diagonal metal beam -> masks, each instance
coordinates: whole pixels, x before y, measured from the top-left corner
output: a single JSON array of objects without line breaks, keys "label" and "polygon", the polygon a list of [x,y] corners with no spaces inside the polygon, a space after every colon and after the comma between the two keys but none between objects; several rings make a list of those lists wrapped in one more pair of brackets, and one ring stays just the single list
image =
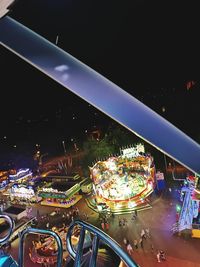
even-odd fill
[{"label": "diagonal metal beam", "polygon": [[122,125],[135,134],[155,147],[159,150],[180,163],[195,173],[200,174],[200,145],[159,115],[132,96],[110,81],[72,56],[13,19],[7,16],[1,19],[0,24],[0,43],[5,47],[68,89]]}]

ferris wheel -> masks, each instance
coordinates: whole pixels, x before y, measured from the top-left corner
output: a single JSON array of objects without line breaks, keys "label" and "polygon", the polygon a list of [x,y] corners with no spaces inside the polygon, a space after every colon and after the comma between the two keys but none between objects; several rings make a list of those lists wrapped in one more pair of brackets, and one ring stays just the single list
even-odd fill
[{"label": "ferris wheel", "polygon": [[178,162],[196,174],[200,174],[200,145],[193,140],[165,119],[131,95],[118,86],[95,71],[57,46],[18,22],[7,15],[15,0],[0,0],[0,44],[60,84],[101,111],[120,124],[162,152]]}]

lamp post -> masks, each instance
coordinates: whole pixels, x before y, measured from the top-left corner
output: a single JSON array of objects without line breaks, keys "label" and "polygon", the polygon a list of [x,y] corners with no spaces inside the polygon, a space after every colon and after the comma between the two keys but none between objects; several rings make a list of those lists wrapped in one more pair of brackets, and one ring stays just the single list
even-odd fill
[{"label": "lamp post", "polygon": [[163,153],[165,165],[166,173],[167,171],[167,162],[166,155]]},{"label": "lamp post", "polygon": [[65,141],[63,139],[62,143],[64,151],[64,155],[66,156],[67,152],[66,153]]}]

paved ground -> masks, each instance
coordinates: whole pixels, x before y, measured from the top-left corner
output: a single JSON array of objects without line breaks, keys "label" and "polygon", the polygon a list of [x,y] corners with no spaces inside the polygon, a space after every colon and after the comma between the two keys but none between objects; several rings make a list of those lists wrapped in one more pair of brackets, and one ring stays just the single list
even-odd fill
[{"label": "paved ground", "polygon": [[[133,245],[133,239],[139,239],[141,228],[149,227],[151,234],[151,238],[144,241],[144,249],[139,248],[138,250],[134,250],[133,257],[136,262],[142,267],[151,267],[159,265],[168,266],[177,266],[182,267],[189,266],[187,267],[200,266],[200,239],[186,239],[182,237],[173,236],[170,230],[172,225],[175,221],[175,213],[176,205],[177,201],[166,198],[161,197],[153,202],[152,209],[150,209],[138,212],[138,217],[136,221],[131,221],[130,215],[123,216],[119,215],[122,217],[127,217],[128,225],[124,227],[118,227],[118,222],[115,218],[110,224],[110,228],[108,234],[116,240],[121,244],[124,237],[128,238]],[[162,249],[166,252],[167,258],[167,262],[157,263],[156,259],[156,255],[157,249]],[[152,244],[154,248],[153,253],[151,248]]]},{"label": "paved ground", "polygon": [[[154,195],[152,198],[152,208],[150,209],[139,211],[136,221],[131,220],[131,214],[117,215],[109,219],[110,227],[107,231],[109,235],[123,246],[123,238],[127,237],[132,245],[135,238],[139,240],[141,228],[150,228],[151,238],[144,241],[144,249],[140,248],[134,251],[132,256],[137,263],[142,267],[155,267],[161,265],[165,267],[200,267],[200,240],[176,236],[172,235],[170,230],[172,225],[175,221],[176,205],[179,201],[178,196],[178,192],[176,188],[173,188],[171,194],[169,191],[159,196]],[[82,213],[87,213],[89,217],[89,222],[99,227],[100,227],[99,216],[96,212],[88,208],[84,199],[77,203],[77,205]],[[31,241],[29,237],[26,248],[25,255],[25,267],[42,266],[31,262],[28,255],[28,247]],[[167,259],[165,262],[157,263],[156,256],[157,249],[163,249],[166,253]],[[37,205],[34,210],[35,214],[38,208],[41,214],[51,213],[54,209],[51,207],[46,207]],[[17,258],[17,250],[18,242],[17,240],[12,243],[11,253],[16,260]],[[127,218],[127,226],[119,226],[119,218]],[[66,209],[61,209],[62,213]],[[153,245],[153,251],[151,250]]]}]

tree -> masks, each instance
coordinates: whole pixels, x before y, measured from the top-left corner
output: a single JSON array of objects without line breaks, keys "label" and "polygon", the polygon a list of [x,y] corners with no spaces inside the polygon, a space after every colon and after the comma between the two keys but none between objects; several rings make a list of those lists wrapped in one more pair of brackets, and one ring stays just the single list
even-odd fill
[{"label": "tree", "polygon": [[[120,150],[120,148],[125,147],[139,143],[141,143],[141,139],[130,131],[125,128],[124,127],[113,122],[107,129],[103,136],[101,136],[100,140],[95,140],[97,139],[91,138],[87,139],[83,144],[83,150],[85,153],[85,155],[81,163],[83,167],[83,172],[88,174],[89,170],[88,166],[92,166],[95,161],[100,160],[104,160],[110,156],[111,155],[115,155],[119,154]],[[144,141],[142,141],[143,144],[144,142],[145,147],[145,151],[150,153],[153,152],[157,155],[155,152],[156,149]],[[158,156],[160,157],[161,152],[158,151]]]},{"label": "tree", "polygon": [[120,125],[115,125],[113,122],[113,124],[109,126],[106,135],[105,133],[105,137],[108,143],[112,144],[114,146],[114,150],[113,153],[119,153],[119,151],[120,147],[127,146],[140,142],[141,142],[141,139],[130,131]]},{"label": "tree", "polygon": [[98,141],[94,139],[90,138],[84,142],[83,145],[83,150],[85,153],[85,155],[82,161],[83,168],[88,170],[88,166],[92,166],[92,162],[96,161],[97,159],[101,160],[109,157],[109,155],[113,154],[114,148],[115,147],[111,144],[104,138]]}]

